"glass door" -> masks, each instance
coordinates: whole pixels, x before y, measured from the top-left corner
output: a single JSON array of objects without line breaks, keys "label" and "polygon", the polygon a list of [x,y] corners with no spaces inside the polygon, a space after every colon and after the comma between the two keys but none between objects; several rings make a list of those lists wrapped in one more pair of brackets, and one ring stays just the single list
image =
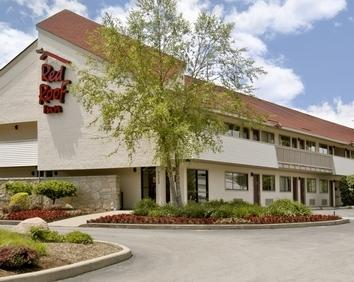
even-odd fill
[{"label": "glass door", "polygon": [[141,168],[141,197],[142,199],[147,198],[149,198],[153,200],[156,200],[156,168],[154,167],[145,167]]},{"label": "glass door", "polygon": [[188,169],[187,172],[187,190],[188,202],[203,202],[208,201],[208,171],[206,170],[192,169]]}]

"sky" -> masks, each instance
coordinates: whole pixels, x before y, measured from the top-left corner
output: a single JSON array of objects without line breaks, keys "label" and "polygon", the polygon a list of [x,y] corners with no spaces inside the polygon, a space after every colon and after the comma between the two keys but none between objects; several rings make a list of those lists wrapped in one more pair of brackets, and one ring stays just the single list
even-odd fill
[{"label": "sky", "polygon": [[[258,65],[263,67],[268,73],[255,82],[255,96],[354,128],[354,1],[346,0],[212,0],[207,1],[195,0],[177,0],[178,9],[186,19],[193,23],[201,10],[207,10],[222,18],[226,22],[231,22],[235,24],[232,36],[236,46],[248,48],[247,55],[254,59]],[[0,0],[0,68],[6,64],[37,37],[36,23],[63,9],[68,9],[98,22],[106,12],[124,21],[130,9],[134,8],[135,0]]]}]

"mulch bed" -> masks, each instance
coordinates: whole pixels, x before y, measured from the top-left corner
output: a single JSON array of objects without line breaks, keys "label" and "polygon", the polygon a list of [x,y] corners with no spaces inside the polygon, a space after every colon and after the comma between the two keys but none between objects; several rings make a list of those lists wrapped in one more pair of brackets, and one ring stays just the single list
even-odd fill
[{"label": "mulch bed", "polygon": [[72,217],[82,215],[83,213],[79,210],[73,210],[71,211],[59,209],[37,209],[33,210],[29,210],[13,212],[3,215],[2,220],[24,220],[29,218],[38,217],[39,217],[48,222],[55,221]]},{"label": "mulch bed", "polygon": [[267,224],[286,223],[309,222],[328,221],[341,219],[340,217],[331,215],[320,215],[298,216],[253,216],[242,218],[199,218],[177,217],[164,216],[158,217],[144,216],[140,216],[129,214],[120,214],[116,215],[111,215],[102,217],[92,220],[87,221],[87,223],[111,223],[134,224]]},{"label": "mulch bed", "polygon": [[64,243],[47,243],[47,255],[40,258],[38,267],[32,268],[24,269],[20,271],[7,271],[0,269],[0,277],[1,277],[23,273],[37,271],[57,267],[74,263],[107,255],[121,250],[121,248],[117,246],[113,246],[108,244],[95,242],[95,243],[87,245],[80,244]]}]

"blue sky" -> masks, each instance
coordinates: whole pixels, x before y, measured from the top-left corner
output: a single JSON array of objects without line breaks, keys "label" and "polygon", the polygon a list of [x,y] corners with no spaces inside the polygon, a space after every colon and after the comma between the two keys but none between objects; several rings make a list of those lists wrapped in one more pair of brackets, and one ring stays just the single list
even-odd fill
[{"label": "blue sky", "polygon": [[[255,59],[258,64],[263,66],[268,73],[256,82],[256,96],[319,116],[354,128],[354,1],[344,0],[220,0],[216,1],[178,0],[178,8],[187,20],[193,22],[201,10],[206,9],[222,17],[226,21],[235,23],[233,37],[237,46],[249,48],[248,55]],[[65,8],[81,14],[99,22],[105,11],[124,20],[129,10],[134,7],[134,0],[11,0],[0,0],[0,67],[5,64],[32,41],[36,38],[35,23]]]}]

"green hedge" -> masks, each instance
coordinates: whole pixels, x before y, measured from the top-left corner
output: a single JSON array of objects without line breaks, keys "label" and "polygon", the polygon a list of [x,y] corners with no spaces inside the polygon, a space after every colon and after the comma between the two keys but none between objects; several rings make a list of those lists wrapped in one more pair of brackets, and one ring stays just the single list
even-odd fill
[{"label": "green hedge", "polygon": [[34,186],[33,183],[21,181],[10,181],[5,184],[5,189],[12,195],[23,192],[28,193],[26,194],[31,195],[33,191]]},{"label": "green hedge", "polygon": [[135,215],[159,217],[164,216],[203,218],[213,217],[216,218],[244,218],[252,216],[259,216],[268,215],[283,216],[285,215],[290,216],[307,215],[311,214],[311,210],[303,204],[289,200],[277,200],[267,207],[263,207],[245,202],[241,200],[235,200],[228,202],[221,200],[213,201],[202,203],[190,203],[180,207],[168,204],[166,205],[160,206],[150,199],[144,199],[137,204],[133,212]]}]

